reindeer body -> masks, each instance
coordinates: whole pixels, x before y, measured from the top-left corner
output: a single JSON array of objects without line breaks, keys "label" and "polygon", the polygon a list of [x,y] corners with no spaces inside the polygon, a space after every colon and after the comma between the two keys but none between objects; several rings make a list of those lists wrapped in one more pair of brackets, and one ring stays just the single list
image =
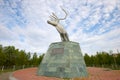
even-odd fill
[{"label": "reindeer body", "polygon": [[69,39],[68,35],[66,31],[60,23],[59,25],[59,23],[60,20],[64,20],[66,18],[67,14],[64,9],[62,9],[66,14],[65,18],[61,19],[58,19],[58,18],[53,12],[51,16],[50,15],[51,20],[48,20],[47,23],[50,24],[55,27],[60,34],[61,40],[64,41],[69,41]]},{"label": "reindeer body", "polygon": [[63,26],[59,24],[56,26],[54,27],[56,28],[58,32],[63,34],[67,33],[63,27]]},{"label": "reindeer body", "polygon": [[56,28],[60,35],[62,41],[69,41],[68,35],[66,31],[65,30],[62,25],[57,23],[57,24],[49,22],[51,21],[46,21],[49,23],[47,24],[51,24]]}]

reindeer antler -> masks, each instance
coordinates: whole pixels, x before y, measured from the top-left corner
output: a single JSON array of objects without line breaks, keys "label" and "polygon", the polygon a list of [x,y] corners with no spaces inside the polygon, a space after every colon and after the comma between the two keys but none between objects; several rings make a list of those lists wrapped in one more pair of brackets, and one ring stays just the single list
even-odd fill
[{"label": "reindeer antler", "polygon": [[50,14],[50,18],[52,19],[56,19],[57,21],[58,18],[53,12],[51,16]]},{"label": "reindeer antler", "polygon": [[65,10],[66,9],[63,9],[60,5],[61,8],[65,13],[66,14],[64,18],[59,18],[59,20],[63,20],[66,19],[68,14],[67,13]]},{"label": "reindeer antler", "polygon": [[65,12],[65,8],[64,10],[61,6],[61,8],[65,13],[66,14],[64,18],[59,18],[54,14],[56,13],[52,13],[52,15],[50,15],[51,20],[54,20],[58,22],[61,20],[62,20],[66,19],[67,15],[68,15],[66,11]]}]

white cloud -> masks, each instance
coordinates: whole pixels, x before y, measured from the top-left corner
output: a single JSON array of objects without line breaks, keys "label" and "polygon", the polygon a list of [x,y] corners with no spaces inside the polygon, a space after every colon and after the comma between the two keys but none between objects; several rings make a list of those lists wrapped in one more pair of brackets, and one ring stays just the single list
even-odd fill
[{"label": "white cloud", "polygon": [[104,9],[105,13],[109,13],[110,12],[114,9],[116,5],[118,0],[113,0],[115,1],[111,0],[112,1],[106,0],[104,0],[102,1],[105,7]]},{"label": "white cloud", "polygon": [[[2,25],[0,25],[0,40],[8,40],[6,41],[13,40],[17,40],[14,38],[17,38],[17,36],[15,32],[14,31],[10,31],[9,29]],[[10,36],[10,34],[11,34],[11,35]]]},{"label": "white cloud", "polygon": [[[105,20],[106,20],[111,17],[110,13],[113,11],[116,6],[120,6],[117,3],[118,0],[108,1],[110,0],[80,0],[82,1],[76,0],[71,1],[69,0],[55,0],[57,1],[51,0],[23,0],[21,3],[22,11],[21,15],[25,16],[26,22],[26,23],[23,28],[21,26],[17,24],[13,27],[10,29],[8,29],[6,24],[10,22],[11,21],[11,17],[0,14],[0,21],[4,21],[4,23],[0,22],[0,44],[7,45],[13,45],[18,48],[21,49],[28,51],[41,53],[46,52],[47,48],[48,48],[49,44],[55,41],[60,41],[59,33],[55,29],[53,26],[49,25],[46,21],[49,19],[49,15],[53,12],[60,17],[64,17],[64,14],[60,8],[61,4],[67,11],[69,15],[68,16],[66,20],[67,21],[61,21],[61,23],[65,26],[68,33],[69,33],[70,39],[70,40],[75,41],[80,43],[83,53],[87,52],[88,53],[93,54],[97,51],[110,50],[115,50],[115,49],[120,47],[120,37],[117,35],[120,35],[119,31],[120,31],[119,27],[120,27],[119,25],[115,25],[111,26],[112,24],[118,20],[120,20],[120,18],[117,18],[120,16],[118,13],[117,15],[113,14],[114,15],[113,19],[111,19],[106,22]],[[15,3],[11,5],[13,6],[11,7],[15,7],[18,5]],[[10,10],[14,15],[14,10]],[[91,29],[94,25],[96,29]],[[98,22],[99,26],[95,26]],[[109,31],[103,34],[103,32],[107,31],[107,30]],[[22,39],[24,40],[21,40],[21,35],[23,36]],[[85,30],[87,31],[89,32],[85,32]],[[88,31],[91,30],[91,32]]]},{"label": "white cloud", "polygon": [[82,41],[80,42],[82,43],[81,46],[83,47],[83,51],[86,52],[91,52],[93,55],[95,52],[96,51],[107,51],[112,50],[116,52],[116,49],[119,49],[120,43],[119,39],[120,41],[120,35],[119,37],[120,33],[119,30],[120,32],[120,28],[113,30],[105,34],[94,36],[94,35],[89,37],[87,34],[87,38],[86,38]]}]

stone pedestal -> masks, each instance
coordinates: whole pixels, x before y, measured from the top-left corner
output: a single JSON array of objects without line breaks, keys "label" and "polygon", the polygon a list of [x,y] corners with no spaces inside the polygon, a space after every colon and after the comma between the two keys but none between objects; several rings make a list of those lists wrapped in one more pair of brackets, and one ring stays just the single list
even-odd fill
[{"label": "stone pedestal", "polygon": [[39,67],[38,72],[37,74],[40,75],[53,77],[66,78],[84,77],[86,77],[88,75],[86,69],[86,67],[83,56],[82,55],[81,50],[79,44],[79,43],[68,41],[70,42],[60,42],[52,43],[49,47],[49,48],[42,61]]}]

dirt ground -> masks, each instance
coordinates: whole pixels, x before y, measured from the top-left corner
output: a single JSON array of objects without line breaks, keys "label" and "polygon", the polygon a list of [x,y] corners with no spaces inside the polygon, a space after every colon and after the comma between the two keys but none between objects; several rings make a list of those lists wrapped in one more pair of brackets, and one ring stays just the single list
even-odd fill
[{"label": "dirt ground", "polygon": [[[78,78],[70,79],[73,80],[120,80],[120,70],[114,70],[103,68],[89,67],[87,68],[89,76],[86,78],[81,78],[83,79]],[[63,80],[63,79],[52,77],[38,76],[36,74],[37,68],[28,68],[26,69],[18,70],[14,72],[12,76],[19,80]],[[9,76],[13,73],[10,72],[5,73],[0,75],[0,80],[9,80]]]},{"label": "dirt ground", "polygon": [[[120,80],[120,70],[112,70],[103,68],[89,67],[87,69],[89,76],[88,77],[83,79],[77,78],[71,79],[74,80]],[[40,76],[36,76],[36,74],[37,68],[28,68],[30,69],[19,70],[14,72],[13,76],[20,80],[63,80],[59,78],[50,77]]]}]

